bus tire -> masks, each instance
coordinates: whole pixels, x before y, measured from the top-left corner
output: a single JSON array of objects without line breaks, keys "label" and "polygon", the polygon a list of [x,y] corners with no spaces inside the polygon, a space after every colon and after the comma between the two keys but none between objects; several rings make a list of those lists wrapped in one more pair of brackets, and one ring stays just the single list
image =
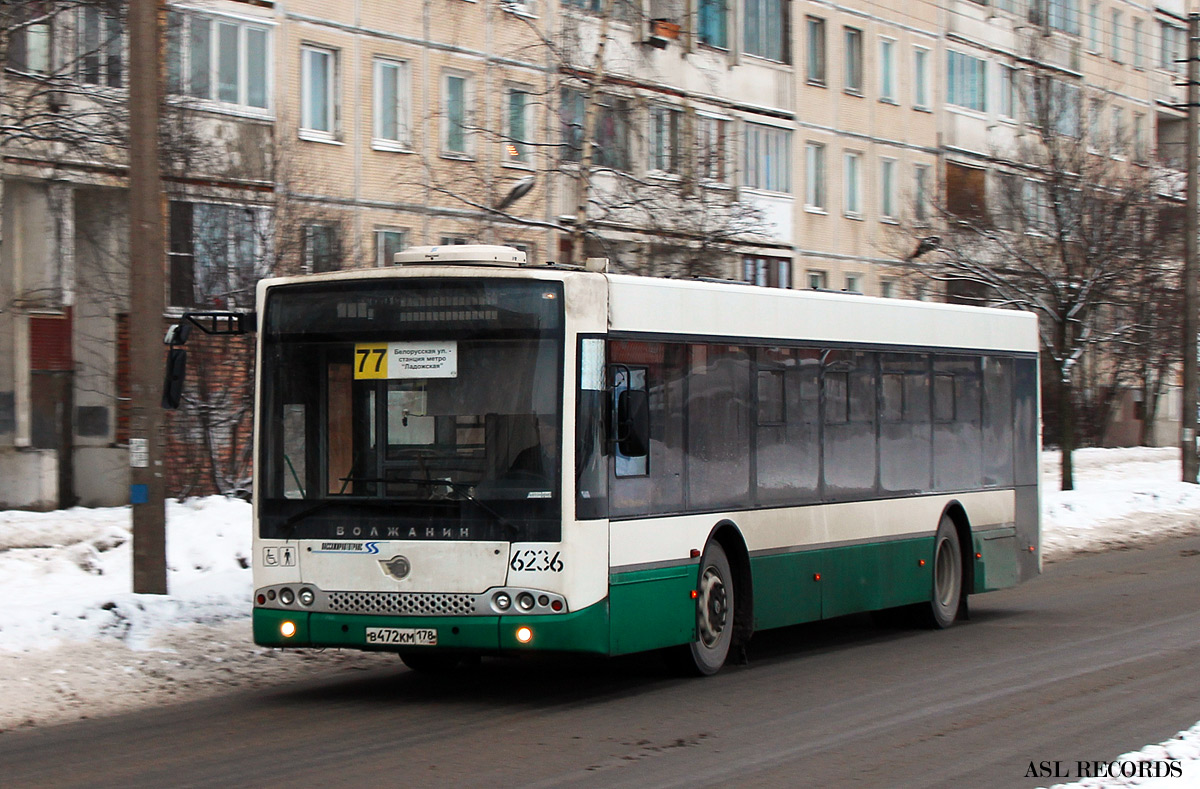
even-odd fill
[{"label": "bus tire", "polygon": [[698,575],[696,617],[697,639],[686,646],[685,665],[692,673],[703,676],[709,676],[718,672],[726,662],[733,641],[735,601],[733,576],[729,560],[722,546],[715,540],[707,545],[702,558]]},{"label": "bus tire", "polygon": [[461,655],[423,651],[404,651],[399,654],[401,661],[410,669],[417,672],[431,674],[447,674],[457,668],[462,660]]},{"label": "bus tire", "polygon": [[955,524],[949,515],[943,515],[939,523],[934,542],[932,591],[930,603],[924,609],[924,624],[933,629],[945,629],[954,624],[962,607],[964,592],[963,558],[960,541]]}]

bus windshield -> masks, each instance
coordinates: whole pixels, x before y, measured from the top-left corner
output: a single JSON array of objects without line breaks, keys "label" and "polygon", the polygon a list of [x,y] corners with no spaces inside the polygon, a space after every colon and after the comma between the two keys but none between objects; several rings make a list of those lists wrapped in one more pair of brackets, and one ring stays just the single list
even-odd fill
[{"label": "bus windshield", "polygon": [[262,354],[262,410],[259,485],[260,536],[268,538],[534,540],[557,539],[560,509],[559,436],[563,346],[562,289],[558,282],[462,279],[385,279],[366,282],[285,286],[272,290],[267,297]]}]

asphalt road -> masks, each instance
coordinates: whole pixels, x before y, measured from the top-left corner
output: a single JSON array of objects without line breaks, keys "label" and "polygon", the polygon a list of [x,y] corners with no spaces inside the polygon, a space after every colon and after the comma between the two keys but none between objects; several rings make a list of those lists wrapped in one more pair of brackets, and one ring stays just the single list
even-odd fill
[{"label": "asphalt road", "polygon": [[1053,781],[1025,778],[1030,762],[1108,759],[1169,737],[1200,719],[1200,536],[1049,565],[1043,577],[1019,588],[972,598],[972,620],[942,633],[877,627],[865,615],[756,635],[749,662],[707,679],[676,679],[654,655],[615,660],[486,661],[476,669],[436,680],[404,670],[360,672],[137,713],[0,736],[0,786],[564,786],[694,786],[1037,787]]}]

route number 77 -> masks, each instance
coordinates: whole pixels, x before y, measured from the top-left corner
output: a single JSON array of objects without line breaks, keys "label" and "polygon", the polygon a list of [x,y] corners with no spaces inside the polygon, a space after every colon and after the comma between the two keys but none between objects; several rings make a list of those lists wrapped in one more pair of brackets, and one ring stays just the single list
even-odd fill
[{"label": "route number 77", "polygon": [[356,359],[354,374],[354,379],[380,379],[387,378],[387,368],[386,359],[388,349],[386,344],[367,344],[361,343],[355,345],[355,353]]}]

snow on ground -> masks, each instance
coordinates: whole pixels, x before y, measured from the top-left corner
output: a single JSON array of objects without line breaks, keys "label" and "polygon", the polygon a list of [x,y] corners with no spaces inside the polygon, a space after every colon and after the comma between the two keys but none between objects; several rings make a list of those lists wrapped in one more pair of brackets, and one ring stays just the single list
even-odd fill
[{"label": "snow on ground", "polygon": [[[251,557],[251,507],[245,502],[214,497],[167,504],[168,596],[136,595],[130,592],[132,551],[129,508],[75,509],[48,513],[0,512],[0,598],[18,603],[0,607],[0,731],[111,713],[174,699],[194,698],[239,687],[278,684],[342,668],[397,666],[395,657],[384,654],[335,651],[273,650],[255,647],[250,636]],[[1084,449],[1075,453],[1076,491],[1058,491],[1059,454],[1043,454],[1043,554],[1047,561],[1200,532],[1200,487],[1179,482],[1179,457],[1177,449]],[[1171,741],[1119,759],[1181,759],[1188,778],[1200,775],[1200,728],[1200,723]],[[1114,783],[1109,778],[1103,783],[1083,781],[1078,787],[1123,786],[1159,787],[1153,782]]]}]

